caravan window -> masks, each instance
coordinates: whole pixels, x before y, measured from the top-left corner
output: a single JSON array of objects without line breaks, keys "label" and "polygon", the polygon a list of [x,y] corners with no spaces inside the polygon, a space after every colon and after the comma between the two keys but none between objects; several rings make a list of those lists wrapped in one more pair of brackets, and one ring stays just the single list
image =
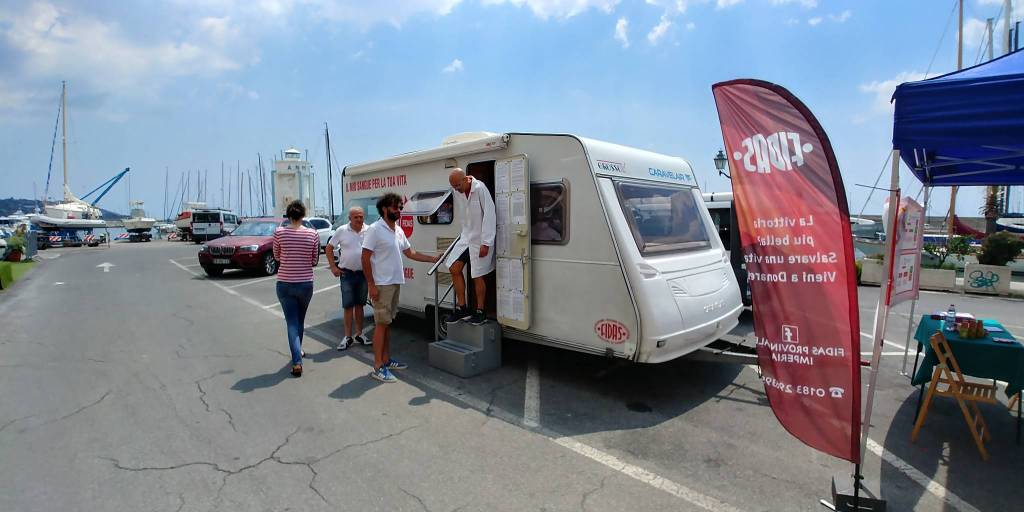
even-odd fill
[{"label": "caravan window", "polygon": [[443,225],[452,224],[454,207],[453,203],[452,192],[447,190],[422,192],[415,193],[404,205],[403,214],[416,216],[420,224],[436,224]]},{"label": "caravan window", "polygon": [[660,184],[644,184],[625,182],[616,182],[616,188],[622,208],[631,227],[637,245],[643,255],[708,248],[711,244],[703,222],[694,189]]},{"label": "caravan window", "polygon": [[[349,208],[354,207],[359,207],[363,209],[365,214],[364,222],[367,224],[371,224],[379,220],[380,216],[377,211],[376,206],[379,197],[369,197],[367,198],[361,198],[351,199],[349,202]],[[344,221],[338,221],[342,224],[348,221]]]},{"label": "caravan window", "polygon": [[568,182],[564,179],[556,182],[538,183],[531,183],[530,187],[531,223],[531,241],[535,244],[548,244],[563,245],[567,243],[569,238],[568,211]]}]

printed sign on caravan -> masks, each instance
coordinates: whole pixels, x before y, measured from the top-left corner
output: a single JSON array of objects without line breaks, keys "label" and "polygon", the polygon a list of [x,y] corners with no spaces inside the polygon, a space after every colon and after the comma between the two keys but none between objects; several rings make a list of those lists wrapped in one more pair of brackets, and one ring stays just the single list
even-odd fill
[{"label": "printed sign on caravan", "polygon": [[852,462],[859,461],[860,409],[859,324],[852,242],[846,196],[832,149],[825,133],[807,107],[782,87],[757,80],[736,80],[712,86],[729,160],[739,232],[751,289],[759,361],[769,402],[780,423],[793,435],[814,448]]}]

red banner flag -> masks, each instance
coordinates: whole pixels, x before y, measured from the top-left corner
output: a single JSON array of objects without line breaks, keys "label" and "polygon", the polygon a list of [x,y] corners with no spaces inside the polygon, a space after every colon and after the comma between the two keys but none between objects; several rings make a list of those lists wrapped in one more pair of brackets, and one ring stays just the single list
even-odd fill
[{"label": "red banner flag", "polygon": [[738,227],[752,295],[758,357],[768,400],[778,420],[790,433],[813,448],[855,463],[859,462],[860,413],[859,324],[856,278],[847,200],[836,160],[827,135],[808,108],[785,89],[772,83],[755,80],[734,80],[712,86],[730,164]]}]

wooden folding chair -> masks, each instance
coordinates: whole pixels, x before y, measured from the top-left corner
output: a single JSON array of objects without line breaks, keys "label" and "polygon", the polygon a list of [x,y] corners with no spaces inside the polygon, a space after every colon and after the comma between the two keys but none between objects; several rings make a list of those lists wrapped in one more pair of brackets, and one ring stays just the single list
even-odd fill
[{"label": "wooden folding chair", "polygon": [[991,437],[976,402],[997,403],[995,385],[975,383],[966,381],[946,339],[940,331],[930,338],[930,344],[938,360],[933,372],[928,391],[911,434],[911,441],[915,441],[918,433],[924,422],[934,395],[953,397],[957,401],[976,445],[984,460],[988,460],[988,454],[983,443]]}]

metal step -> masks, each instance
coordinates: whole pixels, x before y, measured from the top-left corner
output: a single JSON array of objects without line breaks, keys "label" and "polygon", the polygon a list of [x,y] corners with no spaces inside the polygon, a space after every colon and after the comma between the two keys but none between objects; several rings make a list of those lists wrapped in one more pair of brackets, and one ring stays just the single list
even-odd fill
[{"label": "metal step", "polygon": [[461,323],[448,324],[449,337],[428,345],[428,362],[434,367],[463,378],[474,376],[497,368],[501,366],[501,333],[500,326],[492,322],[479,326]]}]

